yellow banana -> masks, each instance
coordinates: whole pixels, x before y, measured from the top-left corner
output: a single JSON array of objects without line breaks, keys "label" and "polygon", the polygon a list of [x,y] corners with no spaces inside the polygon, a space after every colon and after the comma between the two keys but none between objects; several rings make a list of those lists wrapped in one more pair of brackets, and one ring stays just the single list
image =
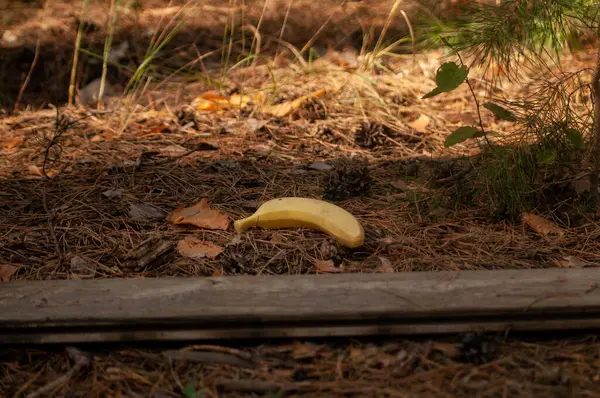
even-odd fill
[{"label": "yellow banana", "polygon": [[353,248],[361,246],[364,242],[364,231],[362,226],[354,216],[340,207],[331,203],[315,199],[296,197],[287,197],[270,200],[262,204],[252,216],[234,222],[234,228],[239,233],[251,227],[259,227],[267,229],[301,227],[314,229],[329,234],[348,247]]}]

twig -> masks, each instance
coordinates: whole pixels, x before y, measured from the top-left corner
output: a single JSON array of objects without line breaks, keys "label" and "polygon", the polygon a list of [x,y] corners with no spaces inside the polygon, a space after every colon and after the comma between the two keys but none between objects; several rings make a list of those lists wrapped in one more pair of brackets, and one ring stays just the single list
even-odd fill
[{"label": "twig", "polygon": [[74,376],[84,368],[90,367],[90,358],[84,353],[73,347],[67,347],[66,352],[68,356],[75,364],[69,371],[62,376],[26,396],[26,398],[34,398],[46,396],[60,386],[66,383]]},{"label": "twig", "polygon": [[[598,188],[599,184],[600,162],[600,44],[597,50],[597,57],[596,66],[591,84],[592,88],[592,96],[594,104],[594,111],[593,134],[594,145],[592,155],[592,160],[593,164],[592,169],[592,173],[590,177],[590,187],[593,206],[598,210],[598,201],[599,197]],[[600,37],[600,24],[598,30],[598,34]]]},{"label": "twig", "polygon": [[68,105],[72,107],[75,92],[76,80],[76,70],[77,70],[79,54],[83,32],[84,19],[87,13],[87,7],[90,0],[83,0],[81,19],[76,38],[74,51],[73,62],[71,72],[69,88],[68,95]]},{"label": "twig", "polygon": [[23,94],[30,80],[33,71],[37,63],[39,55],[39,51],[41,40],[39,36],[36,43],[34,57],[27,75],[19,91],[15,104],[14,108],[14,112],[17,112]]},{"label": "twig", "polygon": [[110,51],[112,43],[114,28],[117,22],[118,12],[118,8],[120,4],[120,0],[112,0],[111,3],[109,14],[108,30],[104,50],[103,59],[101,80],[98,95],[98,100],[97,105],[98,109],[101,109],[106,81],[107,74],[108,60],[110,56]]},{"label": "twig", "polygon": [[193,363],[214,364],[221,364],[245,368],[256,368],[257,364],[251,361],[229,353],[217,352],[168,350],[163,352],[163,356],[170,359],[188,361]]},{"label": "twig", "polygon": [[[480,104],[469,78],[467,77],[465,80],[468,86],[473,98],[476,105],[479,123],[482,133],[486,142],[491,149],[495,150],[488,139],[487,134],[484,128],[481,114],[480,109]],[[466,66],[463,61],[462,58],[458,52],[456,52],[460,62],[461,62],[462,66]]]}]

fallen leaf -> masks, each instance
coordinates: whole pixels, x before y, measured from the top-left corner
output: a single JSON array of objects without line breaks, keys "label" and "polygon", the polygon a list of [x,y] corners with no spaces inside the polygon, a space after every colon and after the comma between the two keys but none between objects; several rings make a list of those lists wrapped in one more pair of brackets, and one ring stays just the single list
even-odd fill
[{"label": "fallen leaf", "polygon": [[448,356],[450,358],[455,358],[460,354],[455,346],[455,345],[447,343],[434,343],[431,348],[433,350],[441,352]]},{"label": "fallen leaf", "polygon": [[158,134],[161,134],[165,132],[168,132],[168,126],[163,123],[160,124],[154,127],[148,131],[139,135],[143,136]]},{"label": "fallen leaf", "polygon": [[14,148],[19,145],[24,141],[23,137],[17,137],[10,140],[8,141],[3,144],[3,148],[7,150],[13,149]]},{"label": "fallen leaf", "polygon": [[142,221],[151,220],[160,220],[165,218],[166,213],[162,210],[154,206],[148,204],[140,203],[135,203],[130,205],[129,213],[129,217],[133,219]]},{"label": "fallen leaf", "polygon": [[333,166],[330,165],[322,162],[313,162],[307,167],[310,169],[322,171],[327,171],[333,169]]},{"label": "fallen leaf", "polygon": [[[29,166],[28,167],[28,171],[32,174],[38,176],[44,177],[43,170],[42,168],[35,165],[31,165]],[[52,177],[57,172],[54,170],[48,169],[47,168],[46,173],[48,177]]]},{"label": "fallen leaf", "polygon": [[377,271],[381,273],[391,273],[395,272],[390,260],[385,257],[378,257],[381,263],[381,265],[378,269]]},{"label": "fallen leaf", "polygon": [[404,181],[400,180],[394,180],[396,181],[391,181],[390,184],[392,186],[403,191],[409,190],[409,187]]},{"label": "fallen leaf", "polygon": [[10,280],[13,275],[18,269],[18,267],[6,264],[0,264],[0,282],[6,282]]},{"label": "fallen leaf", "polygon": [[364,355],[363,350],[357,347],[351,347],[349,356],[351,360],[356,361],[364,359]]},{"label": "fallen leaf", "polygon": [[159,150],[161,154],[166,156],[173,157],[179,156],[189,151],[185,148],[181,146],[177,145],[171,145],[164,147],[159,149]]},{"label": "fallen leaf", "polygon": [[292,357],[297,360],[313,358],[317,356],[321,347],[321,346],[315,344],[309,343],[293,343],[291,349],[292,347]]},{"label": "fallen leaf", "polygon": [[190,237],[186,237],[178,242],[177,248],[179,253],[183,256],[196,259],[205,257],[213,259],[223,252],[223,248],[210,242],[202,241],[196,238]]},{"label": "fallen leaf", "polygon": [[544,236],[544,237],[550,234],[556,234],[560,236],[564,235],[564,230],[554,224],[546,219],[542,217],[532,214],[526,213],[522,213],[522,222],[527,225],[540,235]]},{"label": "fallen leaf", "polygon": [[578,258],[574,256],[566,256],[561,260],[554,260],[555,263],[559,266],[565,268],[580,268],[591,265],[590,264],[590,263],[584,260]]},{"label": "fallen leaf", "polygon": [[223,271],[222,269],[218,269],[213,272],[211,276],[214,277],[218,277],[223,275]]},{"label": "fallen leaf", "polygon": [[141,243],[126,255],[126,259],[138,270],[140,270],[151,264],[160,262],[158,260],[169,256],[170,250],[173,246],[173,241],[163,239],[159,236],[154,236]]},{"label": "fallen leaf", "polygon": [[253,103],[260,103],[263,99],[262,93],[257,93],[253,96],[240,94],[234,94],[228,97],[220,94],[216,90],[212,90],[204,93],[195,98],[192,102],[192,106],[197,110],[202,111],[213,111],[220,110],[232,107],[243,108]]},{"label": "fallen leaf", "polygon": [[111,198],[121,198],[124,192],[124,190],[122,189],[117,189],[115,190],[107,190],[103,192],[102,193],[103,196],[110,199]]},{"label": "fallen leaf", "polygon": [[318,271],[320,272],[327,273],[337,273],[342,272],[342,269],[338,267],[335,267],[334,262],[331,260],[314,260],[313,263]]},{"label": "fallen leaf", "polygon": [[408,123],[408,125],[417,131],[421,133],[423,133],[427,131],[427,127],[429,124],[431,119],[427,116],[423,114],[421,114],[418,119],[412,122]]},{"label": "fallen leaf", "polygon": [[193,225],[202,228],[227,230],[229,223],[229,218],[216,209],[211,209],[209,202],[205,199],[203,199],[194,206],[186,208],[182,205],[175,209],[168,217],[168,221],[176,225],[187,224]]},{"label": "fallen leaf", "polygon": [[91,276],[96,273],[96,265],[92,262],[78,255],[76,255],[71,258],[70,267],[71,272],[75,273],[75,274]]},{"label": "fallen leaf", "polygon": [[266,106],[262,108],[263,113],[269,114],[278,117],[283,117],[289,114],[298,109],[305,103],[311,100],[322,97],[326,94],[326,90],[321,89],[309,94],[301,97],[294,100],[275,105]]}]

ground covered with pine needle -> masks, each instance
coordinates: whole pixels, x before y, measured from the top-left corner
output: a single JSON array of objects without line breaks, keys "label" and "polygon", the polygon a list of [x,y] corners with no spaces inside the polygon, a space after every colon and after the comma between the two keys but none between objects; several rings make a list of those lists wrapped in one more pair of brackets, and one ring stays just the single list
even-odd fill
[{"label": "ground covered with pine needle", "polygon": [[[2,19],[3,79],[12,76],[0,98],[4,110],[0,114],[0,281],[67,279],[392,272],[591,267],[600,262],[598,216],[568,205],[578,189],[561,184],[559,200],[530,210],[561,230],[547,236],[499,209],[490,188],[477,179],[462,179],[473,167],[463,156],[477,154],[481,147],[475,142],[447,149],[443,141],[455,128],[480,122],[468,87],[428,100],[420,98],[435,86],[433,77],[445,54],[439,50],[414,53],[406,20],[399,15],[389,37],[406,37],[402,55],[371,58],[356,43],[356,30],[348,20],[373,26],[375,34],[382,33],[392,2],[350,2],[344,7],[329,2],[316,13],[314,4],[301,1],[263,8],[263,2],[240,8],[236,2],[200,2],[204,15],[193,19],[156,55],[156,80],[143,84],[133,102],[110,96],[103,107],[83,105],[66,106],[69,75],[81,7],[65,0],[50,9],[21,3]],[[594,336],[482,336],[469,334],[436,340],[405,339],[274,342],[176,347],[105,347],[3,348],[0,352],[0,396],[175,397],[309,396],[314,397],[533,397],[600,396],[600,346]],[[365,245],[349,250],[326,235],[306,229],[233,231],[232,221],[251,215],[262,202],[287,195],[331,200],[356,216],[365,228]],[[148,30],[177,17],[181,4],[152,1],[125,13],[115,35],[115,48],[127,40],[129,52],[118,62],[136,66],[153,36]],[[92,1],[80,64],[81,88],[98,76],[99,66],[88,53],[101,53],[106,31],[102,4]],[[203,200],[229,224],[204,228],[170,222],[170,214],[178,208],[192,206]],[[222,46],[228,29],[240,20],[263,28]],[[116,92],[132,77],[131,68],[112,68],[108,77]],[[191,237],[217,250],[184,254],[177,243]],[[509,132],[515,128],[484,111],[481,122],[487,130]],[[574,70],[594,64],[591,53],[565,55],[566,65]],[[528,91],[533,81],[525,75],[520,85],[502,85],[503,94],[516,96]],[[252,42],[261,42],[261,57],[237,59]],[[484,95],[488,85],[481,74],[472,79],[475,93]],[[313,58],[300,51],[309,41],[316,50]],[[223,48],[231,50],[228,69],[223,69]],[[407,1],[407,19],[414,17]],[[568,177],[579,182],[577,171]]]}]

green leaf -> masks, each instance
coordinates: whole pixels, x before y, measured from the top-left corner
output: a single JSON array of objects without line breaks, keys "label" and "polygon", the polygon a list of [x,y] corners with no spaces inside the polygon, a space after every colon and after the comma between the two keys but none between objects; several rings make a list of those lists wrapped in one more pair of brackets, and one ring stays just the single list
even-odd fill
[{"label": "green leaf", "polygon": [[183,396],[187,398],[197,398],[196,389],[196,381],[191,381],[186,384],[186,385],[182,391]]},{"label": "green leaf", "polygon": [[444,143],[444,147],[450,147],[454,145],[465,141],[470,138],[472,138],[480,131],[476,127],[470,126],[464,126],[459,128],[450,134],[446,139]]},{"label": "green leaf", "polygon": [[501,106],[491,102],[487,102],[484,106],[484,107],[492,112],[496,117],[497,118],[501,120],[505,120],[514,122],[517,120],[515,116],[512,112],[505,108]]},{"label": "green leaf", "polygon": [[584,147],[584,143],[582,134],[577,130],[573,128],[570,128],[565,131],[566,136],[569,140],[575,147],[579,149],[583,149]]},{"label": "green leaf", "polygon": [[442,92],[437,86],[436,88],[426,94],[421,98],[424,99],[425,99],[433,97],[442,93]]},{"label": "green leaf", "polygon": [[444,92],[449,92],[460,86],[465,80],[468,75],[468,70],[466,66],[459,66],[453,62],[448,62],[441,65],[436,74],[436,81],[437,87],[422,97],[422,99],[430,98]]},{"label": "green leaf", "polygon": [[437,72],[436,77],[436,82],[439,89],[443,92],[448,92],[453,90],[460,86],[465,80],[468,74],[468,70],[466,66],[459,66],[453,62],[448,62],[441,65]]}]

